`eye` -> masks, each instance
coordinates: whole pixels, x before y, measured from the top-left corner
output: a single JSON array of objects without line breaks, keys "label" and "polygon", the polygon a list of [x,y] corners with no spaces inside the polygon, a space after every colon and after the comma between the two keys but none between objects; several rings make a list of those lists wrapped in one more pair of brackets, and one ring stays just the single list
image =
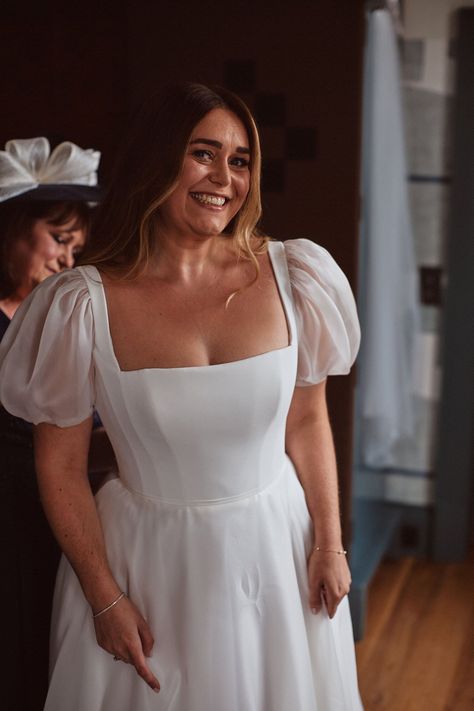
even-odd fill
[{"label": "eye", "polygon": [[248,168],[251,162],[247,159],[243,158],[239,156],[235,156],[231,161],[231,165],[234,165],[235,167],[242,168]]},{"label": "eye", "polygon": [[61,234],[55,233],[50,233],[51,237],[59,244],[66,244],[68,240],[68,237]]},{"label": "eye", "polygon": [[195,149],[192,151],[192,155],[202,162],[207,162],[212,161],[213,157],[213,153],[210,150],[206,149]]}]

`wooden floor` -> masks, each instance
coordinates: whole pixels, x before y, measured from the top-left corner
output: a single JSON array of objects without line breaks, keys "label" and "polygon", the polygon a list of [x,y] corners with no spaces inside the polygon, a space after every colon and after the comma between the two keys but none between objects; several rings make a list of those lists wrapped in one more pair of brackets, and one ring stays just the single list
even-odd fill
[{"label": "wooden floor", "polygon": [[462,563],[444,564],[407,558],[396,561],[383,560],[369,588],[367,634],[356,646],[360,690],[366,711],[474,711],[474,546],[468,560]]}]

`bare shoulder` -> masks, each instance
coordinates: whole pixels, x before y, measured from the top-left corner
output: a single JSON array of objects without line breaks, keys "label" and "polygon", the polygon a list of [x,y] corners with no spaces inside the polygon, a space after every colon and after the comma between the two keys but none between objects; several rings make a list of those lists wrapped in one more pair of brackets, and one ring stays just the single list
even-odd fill
[{"label": "bare shoulder", "polygon": [[269,248],[269,244],[272,240],[268,237],[263,235],[257,235],[253,234],[250,240],[250,245],[252,250],[257,256],[263,254],[267,254]]},{"label": "bare shoulder", "polygon": [[[272,239],[264,235],[252,234],[249,241],[251,249],[255,253],[265,253],[268,249],[268,244]],[[227,247],[229,251],[233,251],[235,253],[236,249],[234,241],[231,235],[221,235],[221,240]]]},{"label": "bare shoulder", "polygon": [[[221,248],[221,269],[227,272],[228,276],[232,274],[236,275],[239,274],[241,278],[247,278],[255,273],[255,262],[246,250],[240,250],[236,242],[231,235],[221,235],[219,240]],[[258,261],[260,268],[264,266],[268,258],[266,255],[267,250],[262,248],[262,240],[257,237],[252,236],[250,240],[250,246],[252,253]]]},{"label": "bare shoulder", "polygon": [[130,279],[126,277],[126,271],[114,271],[107,269],[100,269],[98,269],[99,275],[102,283],[107,292],[114,292],[121,291],[128,286],[136,284],[137,279]]}]

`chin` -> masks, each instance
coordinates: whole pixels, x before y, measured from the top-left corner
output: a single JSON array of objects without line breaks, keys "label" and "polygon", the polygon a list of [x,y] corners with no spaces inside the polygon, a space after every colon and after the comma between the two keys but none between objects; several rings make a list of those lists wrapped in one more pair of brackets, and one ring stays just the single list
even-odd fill
[{"label": "chin", "polygon": [[218,224],[212,223],[210,224],[208,223],[204,225],[195,226],[194,230],[197,234],[205,236],[213,236],[222,234],[228,224]]},{"label": "chin", "polygon": [[36,283],[39,283],[43,281],[53,275],[55,272],[46,268],[46,269],[42,270],[42,272],[36,275],[33,278]]}]

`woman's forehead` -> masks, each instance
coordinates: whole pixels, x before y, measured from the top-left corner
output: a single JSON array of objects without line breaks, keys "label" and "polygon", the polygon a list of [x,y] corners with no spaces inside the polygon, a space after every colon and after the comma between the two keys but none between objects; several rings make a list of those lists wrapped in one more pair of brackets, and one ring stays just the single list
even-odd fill
[{"label": "woman's forehead", "polygon": [[73,210],[68,214],[62,215],[58,214],[57,216],[54,215],[44,218],[47,225],[63,232],[84,231],[85,227],[79,213]]},{"label": "woman's forehead", "polygon": [[52,221],[47,219],[43,221],[47,228],[52,229],[58,232],[65,233],[74,233],[80,231],[84,231],[84,227],[81,224],[79,219],[75,216],[66,221],[58,223],[57,221]]},{"label": "woman's forehead", "polygon": [[199,138],[216,140],[222,143],[233,143],[242,147],[249,148],[249,139],[247,131],[241,119],[235,114],[227,109],[219,108],[212,110],[202,118],[200,122],[195,127],[191,135],[191,141],[194,142]]}]

